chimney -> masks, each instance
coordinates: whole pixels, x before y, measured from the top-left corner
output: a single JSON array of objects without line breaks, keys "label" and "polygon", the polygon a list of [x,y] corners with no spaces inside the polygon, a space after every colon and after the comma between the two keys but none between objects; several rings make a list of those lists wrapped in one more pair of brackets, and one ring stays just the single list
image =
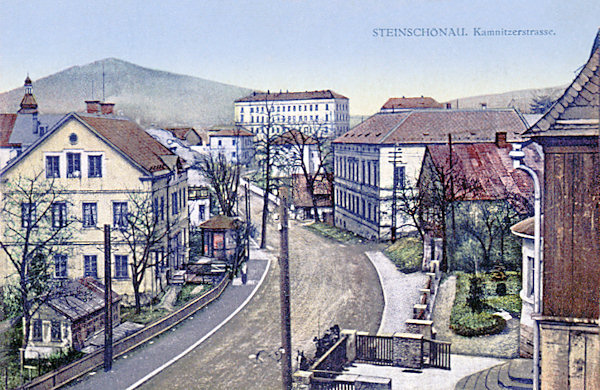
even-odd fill
[{"label": "chimney", "polygon": [[87,109],[87,113],[89,113],[91,114],[100,112],[100,101],[98,100],[88,100],[90,101],[85,101]]},{"label": "chimney", "polygon": [[109,115],[113,114],[113,112],[115,104],[114,103],[110,103],[102,102],[104,103],[100,103],[101,111],[102,114],[105,115]]},{"label": "chimney", "polygon": [[507,142],[507,133],[505,132],[497,132],[495,135],[495,143],[498,148],[505,148],[509,146],[509,144]]},{"label": "chimney", "polygon": [[452,104],[449,102],[447,102],[446,105],[446,109],[450,109],[452,108]]}]

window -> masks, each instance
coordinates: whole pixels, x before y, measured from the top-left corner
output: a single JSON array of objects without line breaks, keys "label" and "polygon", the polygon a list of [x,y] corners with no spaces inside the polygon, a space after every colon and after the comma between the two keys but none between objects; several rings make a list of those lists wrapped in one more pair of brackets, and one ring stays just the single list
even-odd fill
[{"label": "window", "polygon": [[252,112],[253,114],[254,110],[251,106],[250,111],[251,114]]},{"label": "window", "polygon": [[67,214],[66,216],[67,208],[65,202],[57,202],[52,204],[51,214],[52,220],[52,227],[56,229],[62,228],[67,225]]},{"label": "window", "polygon": [[156,223],[159,219],[159,202],[158,198],[154,198],[153,201],[153,210],[154,220]]},{"label": "window", "polygon": [[394,170],[394,184],[395,188],[398,188],[403,189],[405,186],[405,167],[403,166],[396,166]]},{"label": "window", "polygon": [[35,203],[21,203],[21,220],[22,224],[21,225],[23,228],[34,227],[36,222],[36,207]]},{"label": "window", "polygon": [[163,220],[164,220],[164,214],[165,206],[164,197],[161,196],[160,201],[160,219]]},{"label": "window", "polygon": [[60,176],[59,163],[59,156],[46,156],[46,178],[59,178]]},{"label": "window", "polygon": [[113,226],[116,228],[125,228],[127,225],[127,202],[113,202]]},{"label": "window", "polygon": [[88,156],[88,177],[91,178],[97,178],[102,177],[102,168],[101,164],[102,156],[98,155],[92,155]]},{"label": "window", "polygon": [[328,104],[325,105],[325,110],[328,110]]},{"label": "window", "polygon": [[124,279],[128,278],[128,256],[126,255],[115,255],[115,278],[120,279]]},{"label": "window", "polygon": [[40,319],[35,319],[34,321],[33,319],[32,333],[31,337],[33,341],[42,341],[42,320]]},{"label": "window", "polygon": [[51,320],[51,341],[56,342],[60,342],[62,337],[61,336],[61,325],[60,321],[53,320],[52,322]]},{"label": "window", "polygon": [[199,205],[199,219],[202,221],[204,221],[205,217],[205,205]]},{"label": "window", "polygon": [[232,139],[232,146],[235,146],[236,144],[236,140],[234,139]]},{"label": "window", "polygon": [[54,262],[54,269],[55,273],[54,274],[55,278],[66,278],[67,276],[67,256],[63,254],[57,254],[53,256]]},{"label": "window", "polygon": [[97,256],[95,255],[84,255],[84,277],[92,277],[97,279],[98,278],[97,271]]},{"label": "window", "polygon": [[242,113],[240,116],[240,122],[243,122],[244,120],[244,116]]},{"label": "window", "polygon": [[95,227],[97,224],[97,203],[82,203],[83,215],[83,227]]},{"label": "window", "polygon": [[81,173],[81,168],[80,153],[67,153],[67,177],[70,178],[76,178],[80,177]]},{"label": "window", "polygon": [[172,192],[172,215],[177,215],[178,213],[178,195],[175,191],[173,194]]}]

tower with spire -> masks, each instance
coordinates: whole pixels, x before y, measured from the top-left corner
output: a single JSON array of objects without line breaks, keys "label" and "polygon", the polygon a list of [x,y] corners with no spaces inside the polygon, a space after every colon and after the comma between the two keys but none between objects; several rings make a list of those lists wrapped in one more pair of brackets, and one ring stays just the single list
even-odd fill
[{"label": "tower with spire", "polygon": [[20,104],[20,109],[16,112],[19,114],[38,114],[38,106],[34,96],[33,91],[32,82],[28,74],[24,83],[25,93],[23,98]]}]

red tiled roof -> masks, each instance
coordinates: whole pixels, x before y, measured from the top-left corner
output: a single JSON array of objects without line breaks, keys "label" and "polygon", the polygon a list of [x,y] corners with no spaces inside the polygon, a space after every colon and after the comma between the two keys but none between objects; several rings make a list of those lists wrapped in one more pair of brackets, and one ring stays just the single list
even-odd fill
[{"label": "red tiled roof", "polygon": [[441,143],[447,141],[448,134],[452,134],[455,142],[487,142],[494,141],[497,132],[507,132],[507,141],[521,140],[520,135],[527,127],[520,115],[513,109],[458,110],[433,109],[429,110],[418,110],[396,113],[377,113],[335,140],[334,143],[368,144],[382,144]]},{"label": "red tiled roof", "polygon": [[13,146],[12,144],[9,144],[10,137],[12,133],[17,116],[17,114],[0,114],[0,147],[4,147]]},{"label": "red tiled roof", "polygon": [[163,161],[159,156],[175,156],[170,150],[159,143],[134,122],[126,119],[108,118],[104,117],[79,115],[79,118],[97,131],[113,145],[119,150],[145,169],[152,172],[168,169],[167,165]]},{"label": "red tiled roof", "polygon": [[589,59],[578,75],[564,93],[548,111],[529,129],[522,135],[527,136],[597,136],[600,132],[599,116],[600,100],[600,28],[595,39]]},{"label": "red tiled roof", "polygon": [[[304,174],[292,174],[292,189],[293,203],[295,207],[313,207],[313,201],[307,186],[306,178]],[[315,182],[315,193],[317,200],[317,207],[331,207],[332,205],[331,195],[332,191],[332,182],[323,176],[319,176]]]},{"label": "red tiled roof", "polygon": [[403,97],[401,98],[390,98],[382,107],[382,109],[408,109],[431,108],[444,108],[444,104],[438,102],[434,99],[430,97],[411,97],[407,98]]},{"label": "red tiled roof", "polygon": [[289,92],[269,93],[271,92],[253,92],[253,94],[247,96],[236,100],[235,102],[253,102],[276,101],[297,100],[320,99],[347,99],[347,97],[330,90],[323,90],[319,91]]},{"label": "red tiled roof", "polygon": [[[513,168],[512,160],[508,154],[511,148],[500,148],[494,143],[476,143],[472,144],[452,144],[452,163],[458,176],[478,184],[479,189],[476,194],[471,194],[466,200],[497,200],[506,198],[507,192],[524,197],[529,197],[533,192],[533,185],[527,173]],[[445,145],[427,145],[427,152],[436,166],[449,170],[449,146]],[[542,158],[533,146],[522,148],[526,155],[525,164],[540,173],[543,168]]]},{"label": "red tiled roof", "polygon": [[273,142],[274,145],[302,145],[317,144],[317,140],[312,137],[301,132],[295,129],[287,131],[274,139]]}]

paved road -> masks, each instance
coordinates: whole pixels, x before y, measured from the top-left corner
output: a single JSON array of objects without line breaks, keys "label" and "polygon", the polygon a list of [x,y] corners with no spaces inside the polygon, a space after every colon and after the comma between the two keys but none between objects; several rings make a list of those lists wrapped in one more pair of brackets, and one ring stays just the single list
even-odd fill
[{"label": "paved road", "polygon": [[[372,332],[377,332],[383,309],[383,297],[376,271],[364,254],[365,250],[372,249],[365,245],[342,245],[314,234],[304,228],[297,222],[292,222],[290,228],[290,273],[291,285],[292,341],[294,350],[314,351],[312,338],[336,323],[343,328],[356,329]],[[263,284],[251,302],[232,320],[197,348],[143,385],[143,389],[281,389],[281,378],[280,367],[273,354],[280,347],[279,290],[279,266],[274,262]],[[278,232],[270,229],[268,242],[270,247],[278,248]],[[261,210],[260,203],[253,199],[252,210]],[[260,221],[260,215],[253,214],[253,221]],[[253,357],[260,351],[260,360]]]},{"label": "paved road", "polygon": [[101,369],[88,375],[68,387],[76,389],[102,389],[107,390],[127,388],[151,372],[172,359],[209,333],[239,307],[258,286],[258,282],[267,269],[268,260],[266,252],[253,249],[248,265],[248,283],[244,285],[229,285],[219,299],[180,324],[174,329],[118,359],[114,362],[112,371],[106,373]]}]

